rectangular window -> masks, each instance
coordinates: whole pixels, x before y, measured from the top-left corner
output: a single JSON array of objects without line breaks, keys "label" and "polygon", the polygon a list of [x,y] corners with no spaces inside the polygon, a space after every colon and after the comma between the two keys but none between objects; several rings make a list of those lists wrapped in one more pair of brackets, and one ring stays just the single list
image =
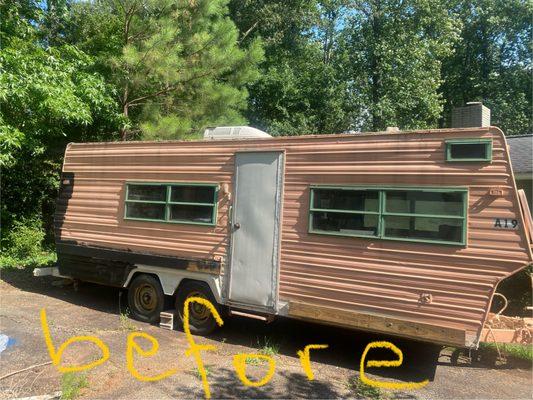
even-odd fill
[{"label": "rectangular window", "polygon": [[403,239],[416,239],[463,244],[463,229],[465,210],[465,192],[456,191],[442,192],[412,190],[408,191],[392,190],[386,190],[384,195],[383,226],[383,236],[388,238]]},{"label": "rectangular window", "polygon": [[379,192],[376,190],[358,190],[330,188],[313,188],[311,191],[311,210],[310,221],[311,231],[318,233],[327,233],[343,235],[364,236],[377,236],[378,232],[379,200]]},{"label": "rectangular window", "polygon": [[125,219],[129,219],[194,224],[215,225],[216,219],[218,184],[165,183],[126,183]]},{"label": "rectangular window", "polygon": [[138,203],[126,202],[126,218],[144,219],[157,220],[165,220],[165,204],[147,203]]},{"label": "rectangular window", "polygon": [[309,224],[309,232],[347,236],[357,236],[396,240],[402,240],[464,245],[466,240],[467,189],[439,189],[389,188],[363,188],[347,187],[337,188],[316,186],[311,188],[311,202]]},{"label": "rectangular window", "polygon": [[446,161],[451,162],[490,162],[492,159],[492,139],[455,139],[455,140],[446,140]]}]

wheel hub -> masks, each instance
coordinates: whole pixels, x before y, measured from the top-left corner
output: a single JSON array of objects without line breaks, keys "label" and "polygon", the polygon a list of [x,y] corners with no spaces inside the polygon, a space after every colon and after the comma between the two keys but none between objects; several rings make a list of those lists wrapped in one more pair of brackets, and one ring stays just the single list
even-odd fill
[{"label": "wheel hub", "polygon": [[[208,319],[210,315],[209,309],[203,305],[196,302],[192,302],[189,307],[190,317],[198,321],[202,321]],[[199,297],[205,299],[205,297],[202,293],[198,292],[190,293],[189,297]]]},{"label": "wheel hub", "polygon": [[157,297],[155,292],[155,288],[148,284],[144,284],[136,288],[135,293],[134,300],[136,308],[146,312],[150,312],[156,309]]}]

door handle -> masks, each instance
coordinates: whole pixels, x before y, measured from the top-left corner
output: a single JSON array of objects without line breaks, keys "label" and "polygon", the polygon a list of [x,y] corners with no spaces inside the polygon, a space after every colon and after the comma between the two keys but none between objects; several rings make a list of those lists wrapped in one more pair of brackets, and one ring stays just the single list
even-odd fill
[{"label": "door handle", "polygon": [[237,222],[233,224],[234,229],[239,229],[241,227],[240,223]]}]

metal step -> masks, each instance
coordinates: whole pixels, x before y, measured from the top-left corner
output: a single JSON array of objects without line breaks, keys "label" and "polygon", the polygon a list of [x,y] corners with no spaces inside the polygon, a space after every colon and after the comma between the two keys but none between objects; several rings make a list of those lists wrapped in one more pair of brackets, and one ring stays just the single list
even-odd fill
[{"label": "metal step", "polygon": [[275,317],[274,315],[267,315],[267,316],[249,313],[240,311],[232,310],[230,308],[229,312],[230,316],[239,316],[258,320],[265,321],[263,322],[269,323],[273,321]]}]

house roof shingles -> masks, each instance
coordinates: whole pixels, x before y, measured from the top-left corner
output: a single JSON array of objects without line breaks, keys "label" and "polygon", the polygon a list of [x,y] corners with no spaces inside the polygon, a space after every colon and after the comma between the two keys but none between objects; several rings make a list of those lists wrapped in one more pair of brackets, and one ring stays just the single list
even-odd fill
[{"label": "house roof shingles", "polygon": [[518,174],[533,173],[533,135],[518,135],[516,136],[508,136],[507,140],[509,147],[511,160],[514,172]]}]

